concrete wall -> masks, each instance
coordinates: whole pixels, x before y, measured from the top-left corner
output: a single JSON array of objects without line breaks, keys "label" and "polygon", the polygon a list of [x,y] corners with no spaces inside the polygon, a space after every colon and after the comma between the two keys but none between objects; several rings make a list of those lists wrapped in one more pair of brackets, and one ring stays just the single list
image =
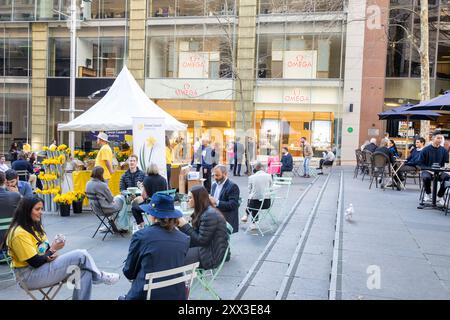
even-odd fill
[{"label": "concrete wall", "polygon": [[144,89],[145,81],[145,52],[146,22],[147,8],[145,0],[134,0],[130,1],[129,10],[130,21],[129,24],[129,39],[128,62],[127,66],[140,86]]}]

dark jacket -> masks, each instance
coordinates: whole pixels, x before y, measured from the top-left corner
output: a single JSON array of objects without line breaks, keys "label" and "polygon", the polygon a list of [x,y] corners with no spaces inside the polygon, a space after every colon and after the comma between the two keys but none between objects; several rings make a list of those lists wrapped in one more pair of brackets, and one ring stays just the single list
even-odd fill
[{"label": "dark jacket", "polygon": [[[7,218],[12,218],[17,206],[21,199],[21,195],[19,193],[15,192],[11,192],[7,190],[4,188],[0,187],[0,219]],[[4,234],[6,233],[6,230],[0,230],[0,243],[2,243]]]},{"label": "dark jacket", "polygon": [[375,152],[378,147],[376,144],[372,143],[371,143],[367,145],[366,145],[364,149],[362,150],[367,150],[373,153],[374,152]]},{"label": "dark jacket", "polygon": [[414,148],[411,152],[409,156],[407,157],[406,161],[406,165],[411,166],[417,166],[419,162],[418,163],[420,155],[422,148],[421,150],[417,150],[417,148]]},{"label": "dark jacket", "polygon": [[288,154],[283,155],[281,159],[282,167],[283,171],[292,171],[293,169],[293,159],[291,154],[290,153],[286,153]]},{"label": "dark jacket", "polygon": [[[29,161],[25,160],[16,160],[18,161],[14,161],[11,168],[16,171],[22,171],[22,170],[26,171],[31,174],[34,174],[34,171],[32,166]],[[23,177],[19,177],[22,178],[19,180],[24,180],[24,178]]]},{"label": "dark jacket", "polygon": [[393,154],[392,153],[389,149],[390,148],[384,147],[380,147],[376,149],[375,152],[379,152],[383,153],[387,155],[391,164],[393,164],[395,163],[395,159]]},{"label": "dark jacket", "polygon": [[[221,191],[219,198],[219,203],[217,208],[221,211],[224,216],[226,220],[233,228],[233,233],[238,232],[239,226],[239,203],[240,191],[238,185],[233,182],[228,178]],[[217,187],[217,183],[214,183],[211,189],[211,195],[214,195],[215,189]]]},{"label": "dark jacket", "polygon": [[145,177],[143,183],[146,193],[148,197],[152,197],[155,192],[167,190],[167,180],[162,176],[158,174],[159,175],[150,175]]},{"label": "dark jacket", "polygon": [[124,191],[131,187],[137,187],[137,182],[143,182],[145,178],[145,175],[143,171],[138,168],[136,172],[135,173],[131,173],[129,169],[123,174],[120,180],[120,191]]},{"label": "dark jacket", "polygon": [[440,146],[436,148],[431,144],[422,149],[421,153],[420,154],[418,162],[420,167],[431,167],[434,163],[438,163],[442,167],[447,163],[449,162],[449,153],[444,147]]},{"label": "dark jacket", "polygon": [[389,148],[390,152],[394,155],[393,156],[398,158],[400,157],[399,155],[396,147],[393,146]]},{"label": "dark jacket", "polygon": [[229,236],[228,237],[226,222],[222,215],[216,209],[210,207],[201,215],[198,228],[194,228],[188,223],[179,229],[190,237],[190,247],[200,247],[200,267],[206,269],[213,269],[220,265],[221,261],[222,261],[228,246]]},{"label": "dark jacket", "polygon": [[[189,247],[189,237],[177,229],[170,231],[165,230],[157,223],[136,232],[132,237],[127,258],[123,269],[123,273],[128,280],[133,280],[130,291],[126,294],[126,300],[145,300],[147,292],[143,290],[146,283],[145,276],[148,273],[161,271],[180,267],[184,265],[185,257]],[[180,283],[172,286],[152,290],[151,295],[152,300],[186,300],[185,283]],[[154,282],[171,279],[179,276],[167,277],[155,279]]]}]

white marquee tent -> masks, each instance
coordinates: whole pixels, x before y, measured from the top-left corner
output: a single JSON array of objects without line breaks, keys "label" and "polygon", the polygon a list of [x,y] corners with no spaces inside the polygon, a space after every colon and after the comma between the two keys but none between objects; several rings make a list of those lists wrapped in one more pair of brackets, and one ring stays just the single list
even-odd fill
[{"label": "white marquee tent", "polygon": [[89,131],[124,130],[132,130],[132,117],[150,117],[165,118],[166,131],[171,131],[186,130],[187,125],[180,122],[162,109],[151,100],[140,87],[126,66],[124,66],[122,70],[105,96],[88,110],[68,123],[58,125],[58,130],[63,131]]}]

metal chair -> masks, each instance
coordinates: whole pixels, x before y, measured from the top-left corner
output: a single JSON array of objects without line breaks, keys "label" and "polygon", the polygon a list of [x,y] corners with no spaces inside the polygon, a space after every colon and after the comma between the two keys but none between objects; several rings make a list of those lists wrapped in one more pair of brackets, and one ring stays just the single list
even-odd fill
[{"label": "metal chair", "polygon": [[114,234],[115,233],[120,234],[123,238],[123,235],[117,228],[115,224],[115,218],[111,219],[109,218],[117,214],[119,211],[111,213],[105,213],[100,203],[100,198],[98,198],[97,194],[93,193],[86,193],[90,205],[93,212],[100,221],[100,223],[92,237],[93,239],[97,233],[102,226],[106,227],[107,230],[104,235],[102,241],[103,241],[108,233]]},{"label": "metal chair", "polygon": [[354,172],[354,178],[357,178],[358,174],[359,174],[363,167],[363,154],[361,150],[359,149],[355,149],[356,165]]},{"label": "metal chair", "polygon": [[[0,281],[1,282],[12,280],[15,280],[15,276],[11,263],[11,258],[8,254],[6,250],[0,249],[0,263],[6,263],[8,266],[8,271],[0,273],[1,278]],[[0,231],[4,231],[8,230],[12,221],[12,218],[1,218],[0,221]],[[3,276],[7,276],[9,275],[12,277],[8,277],[5,279],[3,279]]]},{"label": "metal chair", "polygon": [[160,191],[156,192],[156,193],[168,195],[172,196],[174,198],[176,194],[177,189],[170,189],[168,190]]},{"label": "metal chair", "polygon": [[362,167],[363,175],[362,180],[363,182],[366,175],[366,174],[371,175],[372,161],[372,152],[371,152],[368,150],[363,150],[362,153]]},{"label": "metal chair", "polygon": [[[390,176],[391,172],[389,159],[387,155],[381,152],[374,152],[371,158],[371,171],[372,171],[370,184],[369,187],[370,190],[372,185],[374,178],[376,183],[376,187],[378,188],[378,180],[380,177],[381,181],[381,188],[384,189],[384,179],[386,175],[386,167],[387,169],[387,175]],[[392,188],[394,188],[393,185],[394,185],[392,182]]]},{"label": "metal chair", "polygon": [[417,180],[418,178],[419,184],[420,189],[422,186],[421,172],[420,169],[415,169],[417,170],[413,173],[407,171],[405,174],[405,179],[404,183],[406,186],[406,182],[408,178],[410,178],[414,179],[414,184],[417,184],[416,178]]},{"label": "metal chair", "polygon": [[[70,273],[66,278],[59,282],[52,285],[40,288],[30,289],[29,289],[18,275],[16,278],[17,282],[20,288],[24,290],[33,300],[53,300],[56,296],[64,284],[66,284],[71,275]],[[42,296],[43,297],[39,299],[33,294],[33,290],[39,292]]]},{"label": "metal chair", "polygon": [[29,180],[30,173],[26,170],[16,170],[16,172],[20,181],[23,181],[28,182]]},{"label": "metal chair", "polygon": [[[263,199],[259,199],[261,205],[255,208],[247,206],[246,209],[258,211],[254,217],[249,211],[250,219],[250,223],[245,232],[245,234],[249,232],[252,224],[254,224],[262,237],[266,233],[272,231],[274,225],[278,225],[276,218],[272,212],[273,204],[275,203],[276,193],[277,191],[270,188],[264,193]],[[271,222],[270,226],[268,230],[263,231],[262,224],[267,218],[270,218]],[[264,206],[267,202],[264,201],[269,201],[269,205],[265,208]]]},{"label": "metal chair", "polygon": [[[189,288],[193,287],[192,286],[193,280],[198,276],[196,271],[199,265],[199,261],[195,263],[191,264],[180,267],[162,271],[149,273],[146,274],[145,279],[148,280],[148,284],[144,285],[144,291],[147,291],[147,300],[151,300],[151,291],[155,289],[172,286],[179,283],[184,282],[189,282]],[[158,282],[153,282],[154,278],[155,279],[166,277],[179,275],[180,273],[181,275],[170,279]],[[189,295],[190,291],[189,289],[188,294]],[[187,300],[189,297],[187,295]]]},{"label": "metal chair", "polygon": [[[444,209],[445,215],[447,215],[450,208],[450,181],[446,181],[445,184],[446,192],[445,190],[444,200],[445,204],[444,205]],[[421,205],[423,202],[424,201],[421,201]],[[423,192],[424,194],[424,191]]]},{"label": "metal chair", "polygon": [[222,260],[220,264],[217,268],[207,270],[200,268],[197,269],[197,282],[193,284],[193,289],[198,287],[198,284],[216,300],[221,300],[221,298],[215,290],[213,286],[215,280],[220,273],[231,249],[231,236],[233,232],[233,228],[227,221],[228,244],[228,246],[226,250]]}]

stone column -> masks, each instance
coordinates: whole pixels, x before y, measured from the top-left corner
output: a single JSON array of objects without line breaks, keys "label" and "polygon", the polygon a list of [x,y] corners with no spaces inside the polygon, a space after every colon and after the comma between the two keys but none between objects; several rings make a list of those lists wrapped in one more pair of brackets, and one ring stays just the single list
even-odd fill
[{"label": "stone column", "polygon": [[239,6],[239,19],[238,32],[237,55],[237,70],[238,76],[235,82],[235,125],[237,131],[243,130],[244,131],[253,128],[255,114],[254,97],[255,75],[256,36],[256,24],[257,0],[241,0]]},{"label": "stone column", "polygon": [[145,0],[134,0],[130,1],[129,22],[129,40],[128,63],[128,67],[131,72],[142,89],[144,89],[145,81],[145,53],[146,21],[147,9]]},{"label": "stone column", "polygon": [[47,142],[47,138],[46,134],[47,128],[47,64],[48,40],[48,25],[45,23],[32,23],[32,71],[31,112],[31,144],[33,150],[40,150]]}]

